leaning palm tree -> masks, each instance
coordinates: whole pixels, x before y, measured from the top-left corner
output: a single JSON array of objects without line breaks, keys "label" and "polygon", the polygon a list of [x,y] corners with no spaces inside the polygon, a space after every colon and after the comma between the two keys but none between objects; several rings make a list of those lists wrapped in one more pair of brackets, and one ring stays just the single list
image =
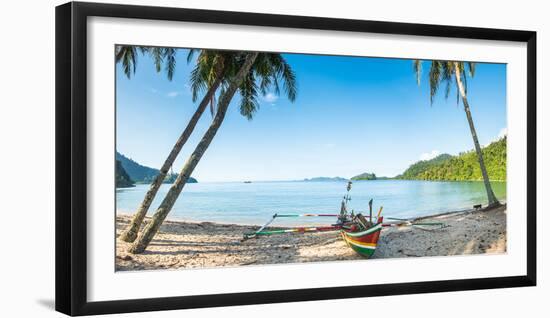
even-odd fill
[{"label": "leaning palm tree", "polygon": [[[435,60],[431,62],[429,74],[430,96],[430,103],[433,104],[433,100],[438,91],[440,84],[445,82],[446,88],[445,97],[448,98],[453,82],[456,83],[457,95],[457,104],[460,97],[462,101],[473,140],[487,194],[488,202],[489,207],[500,205],[492,189],[486,168],[484,163],[483,156],[472,117],[467,97],[467,75],[474,76],[475,72],[475,63],[469,62],[447,61],[441,61]],[[420,85],[422,61],[418,60],[413,60],[413,67],[416,74],[418,86]]]},{"label": "leaning palm tree", "polygon": [[228,72],[229,80],[225,82],[222,88],[214,119],[193,152],[188,159],[177,178],[153,216],[151,221],[145,227],[128,251],[132,253],[142,253],[150,243],[171,210],[191,174],[204,154],[224,120],[228,107],[238,89],[241,95],[240,108],[241,114],[250,120],[258,109],[259,105],[257,99],[258,93],[266,93],[269,88],[273,87],[276,93],[280,93],[279,80],[283,82],[285,92],[290,101],[294,101],[296,96],[296,82],[294,73],[282,56],[278,54],[251,52],[247,53],[238,52],[233,54],[232,59],[226,62],[230,71]]},{"label": "leaning palm tree", "polygon": [[[213,104],[216,92],[224,80],[224,73],[228,71],[228,67],[224,66],[224,60],[229,59],[231,53],[223,51],[202,51],[198,57],[196,66],[192,72],[192,79],[193,85],[192,90],[194,103],[197,100],[200,93],[206,90],[206,92],[195,112],[174,145],[159,171],[159,173],[153,181],[131,221],[119,237],[122,241],[133,242],[136,238],[145,217],[159,189],[181,150],[191,135],[208,104]],[[159,72],[165,59],[166,66],[165,69],[169,80],[171,80],[175,71],[175,61],[176,49],[170,48],[157,48],[159,47],[147,48],[139,47],[139,50],[144,53],[149,53],[154,60],[157,72]],[[137,58],[137,52],[136,47],[130,46],[121,46],[116,53],[117,61],[121,61],[125,74],[130,78],[130,73],[135,72]],[[192,56],[197,50],[191,50],[188,56],[188,61],[191,61]]]}]

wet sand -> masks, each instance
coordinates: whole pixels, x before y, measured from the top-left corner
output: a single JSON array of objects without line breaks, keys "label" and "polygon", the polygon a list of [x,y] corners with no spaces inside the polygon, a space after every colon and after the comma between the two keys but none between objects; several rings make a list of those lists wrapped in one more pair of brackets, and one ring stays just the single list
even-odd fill
[{"label": "wet sand", "polygon": [[[117,239],[116,244],[116,271],[213,267],[224,266],[245,266],[265,264],[292,263],[364,259],[348,247],[337,232],[331,232],[296,234],[291,233],[269,236],[242,241],[243,234],[256,231],[258,226],[166,220],[145,252],[137,255],[126,252],[129,244]],[[376,251],[372,258],[389,258],[458,255],[506,252],[506,205],[487,211],[458,211],[422,218],[422,222],[443,222],[446,227],[430,229],[409,226],[399,227],[385,227],[382,231]],[[130,215],[117,215],[117,237],[130,221]]]}]

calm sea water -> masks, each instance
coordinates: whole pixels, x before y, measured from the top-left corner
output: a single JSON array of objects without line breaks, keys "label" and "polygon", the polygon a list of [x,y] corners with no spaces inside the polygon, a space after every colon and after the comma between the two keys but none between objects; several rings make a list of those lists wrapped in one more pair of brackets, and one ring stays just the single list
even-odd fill
[{"label": "calm sea water", "polygon": [[[255,182],[246,184],[234,182],[235,183],[205,183],[187,184],[170,214],[169,218],[176,219],[244,224],[263,224],[275,213],[338,213],[343,195],[345,194],[346,182]],[[461,209],[470,208],[475,204],[486,204],[486,193],[482,182],[449,182],[386,180],[354,182],[350,194],[352,199],[348,206],[357,212],[368,212],[368,201],[372,198],[375,212],[382,204],[384,208],[383,215],[387,216],[408,218]],[[124,213],[133,213],[139,205],[150,185],[138,185],[134,188],[116,189],[117,211]],[[320,224],[328,224],[335,221],[331,218],[297,218],[277,221],[277,225]],[[152,215],[171,185],[164,184],[157,195],[148,215]],[[497,197],[506,200],[506,182],[494,182],[493,188]]]}]

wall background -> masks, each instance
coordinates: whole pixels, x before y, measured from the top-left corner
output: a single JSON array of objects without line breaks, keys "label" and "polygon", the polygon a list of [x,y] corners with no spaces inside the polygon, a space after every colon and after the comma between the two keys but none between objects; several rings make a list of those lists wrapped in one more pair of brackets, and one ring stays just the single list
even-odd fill
[{"label": "wall background", "polygon": [[[54,7],[64,1],[49,1],[27,0],[3,4],[0,16],[2,45],[0,50],[0,164],[2,175],[0,186],[0,311],[4,317],[59,317],[64,316],[53,311],[54,297],[54,22]],[[367,310],[370,316],[382,315],[393,316],[405,315],[431,317],[499,316],[504,317],[533,314],[540,317],[548,311],[545,301],[550,293],[550,281],[544,267],[548,260],[548,250],[542,251],[550,242],[550,234],[542,232],[543,227],[550,219],[545,213],[544,199],[548,192],[549,169],[541,163],[549,160],[549,147],[550,127],[543,124],[550,119],[550,111],[542,105],[550,103],[550,93],[544,88],[549,86],[550,26],[547,17],[548,9],[543,1],[486,1],[464,0],[460,2],[419,0],[413,1],[399,0],[361,2],[348,0],[334,2],[279,0],[275,2],[236,0],[194,0],[122,1],[110,0],[117,3],[142,4],[239,11],[259,12],[378,20],[534,30],[538,32],[538,214],[538,287],[355,299],[164,312],[118,315],[116,317],[172,317],[184,315],[188,317],[246,317],[261,315],[267,317],[310,315],[333,316],[356,313]]]}]

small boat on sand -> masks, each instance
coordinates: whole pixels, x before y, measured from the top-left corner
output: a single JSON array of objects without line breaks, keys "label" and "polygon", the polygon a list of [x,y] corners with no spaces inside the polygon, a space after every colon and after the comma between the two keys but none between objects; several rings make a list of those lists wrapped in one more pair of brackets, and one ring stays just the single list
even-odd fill
[{"label": "small boat on sand", "polygon": [[359,254],[367,258],[373,255],[375,251],[381,232],[383,225],[383,217],[378,218],[378,223],[365,230],[352,231],[343,229],[340,233],[342,237],[349,247]]}]

